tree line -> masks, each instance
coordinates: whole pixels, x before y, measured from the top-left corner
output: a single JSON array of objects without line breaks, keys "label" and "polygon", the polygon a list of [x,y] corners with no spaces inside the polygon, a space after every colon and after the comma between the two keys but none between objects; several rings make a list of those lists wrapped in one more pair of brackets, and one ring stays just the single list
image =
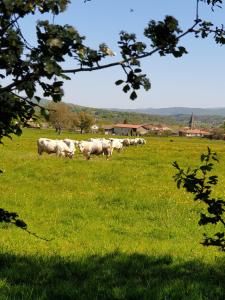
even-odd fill
[{"label": "tree line", "polygon": [[62,102],[57,103],[51,102],[50,102],[47,107],[48,111],[46,118],[51,124],[59,135],[63,129],[68,129],[75,130],[79,129],[81,134],[82,133],[86,131],[89,131],[95,120],[91,114],[82,111],[77,113],[72,111],[68,105]]}]

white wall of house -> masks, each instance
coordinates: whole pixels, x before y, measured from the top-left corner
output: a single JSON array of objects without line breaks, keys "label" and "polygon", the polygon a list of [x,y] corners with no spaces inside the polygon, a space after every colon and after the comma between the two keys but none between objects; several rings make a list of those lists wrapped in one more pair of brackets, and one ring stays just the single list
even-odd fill
[{"label": "white wall of house", "polygon": [[141,127],[137,129],[137,134],[139,135],[143,135],[147,133],[149,131],[145,129],[146,128]]}]

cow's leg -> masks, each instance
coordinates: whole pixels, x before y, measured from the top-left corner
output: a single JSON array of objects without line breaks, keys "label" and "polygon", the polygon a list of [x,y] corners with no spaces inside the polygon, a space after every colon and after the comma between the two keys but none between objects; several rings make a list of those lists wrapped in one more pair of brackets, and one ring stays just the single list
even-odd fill
[{"label": "cow's leg", "polygon": [[42,155],[43,151],[42,147],[38,146],[38,154],[41,155]]}]

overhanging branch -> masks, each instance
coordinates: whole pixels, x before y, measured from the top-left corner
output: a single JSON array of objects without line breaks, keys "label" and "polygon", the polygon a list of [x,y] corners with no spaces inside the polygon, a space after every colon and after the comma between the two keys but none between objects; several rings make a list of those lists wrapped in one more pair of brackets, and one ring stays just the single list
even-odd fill
[{"label": "overhanging branch", "polygon": [[[151,51],[141,55],[133,57],[128,58],[128,59],[116,62],[103,65],[95,66],[97,67],[84,68],[82,67],[74,69],[68,69],[62,70],[62,73],[75,73],[73,74],[80,72],[89,72],[104,69],[116,66],[122,65],[130,61],[135,58],[136,59],[142,59],[150,56],[157,52],[162,48],[158,47]],[[193,32],[194,28],[199,24],[200,20],[198,19],[196,19],[194,24],[184,32],[176,38],[179,40],[186,35],[192,32]]]},{"label": "overhanging branch", "polygon": [[[94,67],[87,68],[79,67],[81,68],[69,69],[65,69],[60,72],[63,73],[72,73],[74,74],[80,72],[89,72],[108,68],[116,66],[121,66],[135,58],[136,59],[141,59],[146,58],[152,55],[157,52],[162,48],[158,47],[151,51],[143,54],[142,55],[138,55],[134,57],[129,57],[128,59],[122,60],[116,62],[103,65],[99,65]],[[33,76],[38,77],[38,74],[28,73],[24,78],[20,80],[16,80],[12,83],[4,87],[0,88],[0,94],[2,93],[11,91],[12,89],[17,87],[21,84],[28,80],[32,79]],[[198,19],[199,20],[195,20],[194,24],[184,32],[177,37],[177,40],[179,40],[183,37],[192,32],[194,32],[194,28],[199,24],[200,20]]]},{"label": "overhanging branch", "polygon": [[0,88],[0,94],[6,92],[8,92],[12,91],[13,88],[17,87],[21,84],[27,81],[28,80],[29,80],[35,75],[32,73],[28,73],[30,74],[27,74],[24,78],[20,80],[16,80],[12,83],[4,87]]}]

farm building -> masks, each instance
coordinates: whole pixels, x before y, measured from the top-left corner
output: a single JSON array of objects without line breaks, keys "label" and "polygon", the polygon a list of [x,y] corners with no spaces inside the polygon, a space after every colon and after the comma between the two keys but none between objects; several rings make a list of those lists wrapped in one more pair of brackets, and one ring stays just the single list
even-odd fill
[{"label": "farm building", "polygon": [[211,133],[205,130],[195,128],[195,119],[193,113],[192,114],[188,125],[190,126],[184,128],[180,130],[179,131],[179,136],[194,137],[207,137],[211,136]]},{"label": "farm building", "polygon": [[209,132],[204,130],[198,129],[193,129],[185,128],[181,130],[179,130],[179,136],[194,137],[208,137],[212,134]]},{"label": "farm building", "polygon": [[25,127],[32,128],[40,129],[41,128],[40,124],[35,121],[35,120],[31,118],[30,121],[29,119],[25,125]]},{"label": "farm building", "polygon": [[172,132],[171,128],[170,128],[166,125],[160,124],[156,125],[150,124],[144,124],[146,125],[142,125],[147,131],[148,129],[148,132],[156,133],[156,134],[160,135],[164,133],[164,132],[168,132],[170,131]]},{"label": "farm building", "polygon": [[117,135],[135,136],[143,135],[147,133],[149,131],[142,126],[143,125],[131,124],[117,124],[115,125],[114,126],[114,133]]},{"label": "farm building", "polygon": [[91,131],[92,133],[96,133],[99,129],[99,126],[95,124],[94,123],[91,127]]},{"label": "farm building", "polygon": [[100,127],[104,130],[104,134],[108,135],[112,135],[114,132],[114,125],[104,125]]}]

